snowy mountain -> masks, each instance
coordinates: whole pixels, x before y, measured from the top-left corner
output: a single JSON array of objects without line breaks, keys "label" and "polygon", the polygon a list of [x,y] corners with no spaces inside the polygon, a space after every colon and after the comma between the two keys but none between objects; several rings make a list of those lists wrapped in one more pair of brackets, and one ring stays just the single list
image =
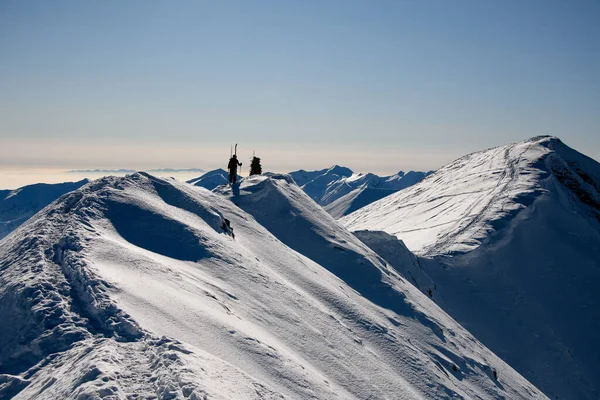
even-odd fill
[{"label": "snowy mountain", "polygon": [[335,218],[338,219],[391,194],[411,186],[419,182],[433,172],[421,172],[409,171],[407,174],[401,171],[393,176],[379,177],[373,174],[355,174],[348,178],[343,178],[339,181],[332,184],[325,197],[325,202],[324,209]]},{"label": "snowy mountain", "polygon": [[349,177],[354,173],[348,168],[335,165],[332,167],[320,170],[314,171],[308,171],[302,170],[290,172],[289,174],[300,187],[301,187],[315,180],[319,181],[330,182],[334,181],[342,177]]},{"label": "snowy mountain", "polygon": [[[468,155],[439,170],[416,185],[371,204],[341,219],[345,226],[354,231],[384,231],[402,240],[408,248],[420,255],[416,262],[424,274],[415,277],[424,293],[429,293],[438,304],[486,345],[552,398],[569,399],[596,399],[600,397],[600,376],[596,361],[600,359],[600,346],[598,342],[600,299],[597,289],[600,283],[600,164],[570,148],[555,137],[538,137]],[[361,239],[392,265],[396,265],[398,258],[390,235],[380,238],[373,236]]]},{"label": "snowy mountain", "polygon": [[7,235],[32,216],[62,195],[77,189],[86,184],[89,180],[84,180],[77,182],[70,182],[58,184],[37,184],[25,186],[14,190],[0,190],[0,240]]},{"label": "snowy mountain", "polygon": [[336,165],[330,168],[318,171],[306,171],[302,170],[289,173],[289,174],[294,180],[304,191],[307,195],[319,204],[324,205],[324,200],[323,199],[328,192],[328,189],[330,185],[343,179],[352,176],[353,172],[347,168]]},{"label": "snowy mountain", "polygon": [[233,189],[220,188],[221,195],[193,185],[140,173],[121,178],[110,177],[92,182],[56,201],[0,241],[0,312],[5,323],[0,324],[0,398],[33,399],[78,398],[136,398],[189,399],[222,398],[414,399],[418,398],[539,399],[546,397],[469,333],[303,193],[288,176],[252,177]]},{"label": "snowy mountain", "polygon": [[316,171],[307,171],[301,170],[290,173],[295,182],[316,202],[321,205],[336,218],[346,215],[363,206],[404,188],[414,185],[430,173],[410,171],[409,173],[400,172],[392,176],[380,177],[371,173],[364,174],[352,172],[350,169],[336,165],[328,169]]},{"label": "snowy mountain", "polygon": [[196,186],[203,187],[209,190],[212,190],[219,186],[224,184],[228,184],[229,176],[228,172],[222,169],[215,169],[217,170],[210,171],[197,178],[188,181],[186,182]]}]

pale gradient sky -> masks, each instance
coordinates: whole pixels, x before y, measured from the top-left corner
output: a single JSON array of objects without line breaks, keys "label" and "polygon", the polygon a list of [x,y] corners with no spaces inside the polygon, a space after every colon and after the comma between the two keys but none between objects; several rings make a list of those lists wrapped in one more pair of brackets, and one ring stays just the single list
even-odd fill
[{"label": "pale gradient sky", "polygon": [[262,157],[264,170],[316,169],[339,163],[364,172],[388,173],[412,169],[435,169],[466,153],[542,134],[552,134],[593,158],[600,159],[600,2],[551,0],[361,1],[346,0],[302,1],[21,1],[1,0],[0,5],[0,189],[50,179],[47,172],[68,169],[119,168],[142,169],[166,167],[211,169],[226,166],[230,143],[239,142],[242,161],[247,160],[253,149]]}]

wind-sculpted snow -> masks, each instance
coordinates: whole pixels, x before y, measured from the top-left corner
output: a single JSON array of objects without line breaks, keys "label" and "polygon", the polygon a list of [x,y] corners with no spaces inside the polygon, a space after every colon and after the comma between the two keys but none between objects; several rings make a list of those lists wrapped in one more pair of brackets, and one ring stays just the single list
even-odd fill
[{"label": "wind-sculpted snow", "polygon": [[[364,208],[341,220],[352,229],[383,230],[397,236],[410,247],[429,258],[418,258],[418,265],[425,276],[415,279],[424,294],[433,283],[432,298],[485,344],[552,398],[569,399],[598,399],[600,392],[600,377],[597,366],[600,355],[598,342],[600,299],[597,289],[600,283],[600,164],[568,147],[555,137],[538,137],[523,142],[492,149],[466,156],[443,168],[419,184]],[[407,258],[400,252],[393,252],[389,238],[372,234],[365,239],[362,232],[357,232],[358,236],[393,266]]]},{"label": "wind-sculpted snow", "polygon": [[380,258],[307,197],[288,176],[250,178],[226,197],[188,184],[140,173],[121,178],[104,178],[64,196],[5,238],[0,247],[0,310],[7,323],[0,325],[0,396],[22,399],[81,398],[240,398],[399,399],[428,398],[547,398],[475,339]]},{"label": "wind-sculpted snow", "polygon": [[77,182],[72,182],[56,184],[36,184],[27,186],[14,190],[0,190],[0,240],[26,221],[32,216],[62,195],[77,189],[86,184],[89,180],[84,180]]}]

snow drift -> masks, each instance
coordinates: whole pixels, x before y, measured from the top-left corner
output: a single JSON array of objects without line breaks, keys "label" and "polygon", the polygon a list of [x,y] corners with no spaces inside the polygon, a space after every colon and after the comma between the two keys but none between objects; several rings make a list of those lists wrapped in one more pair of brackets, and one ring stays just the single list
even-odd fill
[{"label": "snow drift", "polygon": [[[598,341],[600,298],[596,291],[600,283],[600,164],[570,148],[555,137],[537,137],[526,141],[471,154],[455,161],[414,186],[378,201],[342,219],[342,223],[352,230],[384,231],[397,237],[423,258],[419,258],[421,288],[431,288],[434,300],[484,343],[552,398],[569,399],[596,399],[600,394],[600,377],[597,366],[600,354]],[[392,265],[396,262],[388,239],[387,245],[374,237],[368,244]]]},{"label": "snow drift", "polygon": [[0,396],[22,399],[147,397],[200,399],[205,398],[453,398],[547,398],[485,347],[311,200],[287,176],[249,178],[227,198],[198,187],[141,173],[122,178],[103,178],[61,198],[0,241],[0,311],[6,323],[0,325]]}]

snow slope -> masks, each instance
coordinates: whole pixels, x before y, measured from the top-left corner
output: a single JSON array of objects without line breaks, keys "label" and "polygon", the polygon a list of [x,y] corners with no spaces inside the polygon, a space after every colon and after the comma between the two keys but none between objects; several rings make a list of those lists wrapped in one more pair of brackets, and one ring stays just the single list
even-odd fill
[{"label": "snow slope", "polygon": [[355,189],[327,205],[323,207],[330,215],[336,219],[339,219],[365,206],[397,192],[397,190],[372,188],[366,186]]},{"label": "snow slope", "polygon": [[248,178],[227,198],[192,185],[141,173],[122,178],[104,178],[64,196],[0,241],[0,313],[8,323],[0,325],[0,396],[22,399],[83,398],[317,398],[321,399],[350,398],[547,398],[479,342],[313,202],[286,176]]},{"label": "snow slope", "polygon": [[43,184],[43,183],[25,186],[14,190],[0,190],[0,239],[7,235],[32,216],[62,195],[77,189],[89,181],[85,179],[81,181],[56,184]]},{"label": "snow slope", "polygon": [[[384,231],[399,238],[412,250],[425,257],[419,258],[421,288],[430,288],[433,282],[433,299],[485,344],[552,398],[569,399],[596,399],[600,397],[600,371],[597,367],[600,351],[598,340],[600,300],[597,290],[600,284],[600,164],[570,148],[555,137],[537,137],[529,140],[468,155],[441,169],[417,185],[378,201],[342,219],[343,223],[352,230]],[[369,245],[392,265],[397,257],[376,237]]]},{"label": "snow slope", "polygon": [[203,175],[197,178],[186,181],[189,183],[196,186],[203,187],[209,190],[212,190],[219,186],[224,184],[228,184],[229,176],[228,172],[222,169],[218,169],[211,171],[207,172]]},{"label": "snow slope", "polygon": [[419,254],[431,256],[466,252],[474,249],[494,231],[545,192],[540,183],[549,172],[539,164],[551,150],[541,143],[550,143],[550,138],[535,139],[468,155],[440,169],[417,185],[368,206],[344,218],[343,224],[353,230],[383,230],[401,238],[411,250]]}]

